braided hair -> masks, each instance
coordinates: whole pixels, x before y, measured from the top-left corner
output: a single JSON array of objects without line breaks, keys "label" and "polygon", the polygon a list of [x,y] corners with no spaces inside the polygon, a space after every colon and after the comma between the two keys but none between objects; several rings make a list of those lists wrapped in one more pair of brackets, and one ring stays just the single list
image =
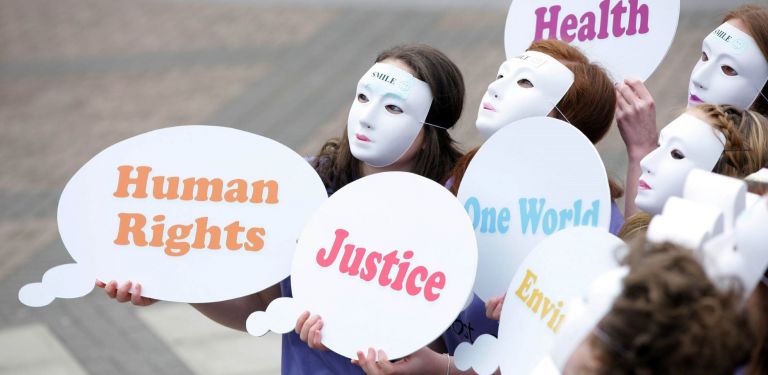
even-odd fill
[{"label": "braided hair", "polygon": [[737,178],[743,178],[759,170],[768,164],[768,119],[753,110],[742,110],[730,105],[718,105],[704,104],[695,107],[694,112],[703,116],[703,120],[712,125],[714,129],[720,132],[725,136],[726,142],[723,152],[713,169],[715,173]]}]

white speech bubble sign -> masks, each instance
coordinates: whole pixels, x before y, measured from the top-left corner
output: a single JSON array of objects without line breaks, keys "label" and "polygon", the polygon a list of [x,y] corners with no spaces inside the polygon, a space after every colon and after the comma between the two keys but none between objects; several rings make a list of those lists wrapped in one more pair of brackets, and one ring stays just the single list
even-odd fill
[{"label": "white speech bubble sign", "polygon": [[324,346],[348,358],[356,358],[356,352],[371,347],[383,350],[391,358],[403,357],[425,346],[444,332],[462,309],[471,291],[477,263],[477,248],[472,227],[461,205],[445,187],[418,175],[402,172],[383,172],[357,180],[334,193],[309,221],[299,240],[292,267],[291,282],[294,298],[314,314],[319,314],[324,320],[322,339]]},{"label": "white speech bubble sign", "polygon": [[670,47],[676,32],[680,10],[680,0],[513,0],[506,20],[505,37],[505,47],[507,58],[517,56],[527,49],[532,42],[543,39],[555,39],[564,41],[581,49],[591,61],[600,64],[608,70],[614,81],[619,82],[626,78],[636,78],[645,81],[662,61]]},{"label": "white speech bubble sign", "polygon": [[611,203],[606,171],[598,152],[587,138],[576,127],[548,116],[521,120],[504,127],[487,140],[474,157],[463,177],[458,196],[472,220],[478,243],[479,259],[474,291],[484,301],[502,295],[507,289],[514,273],[527,254],[543,239],[561,229],[576,226],[589,226],[609,230]]},{"label": "white speech bubble sign", "polygon": [[[41,306],[54,297],[71,298],[87,294],[96,279],[140,282],[143,296],[162,300],[182,302],[210,302],[230,299],[257,292],[280,281],[289,275],[293,251],[302,227],[316,208],[327,199],[327,193],[319,177],[306,160],[284,145],[262,136],[226,127],[191,125],[159,129],[127,139],[105,149],[85,164],[68,182],[59,201],[57,220],[62,241],[77,264],[44,277],[43,283],[22,288],[19,295],[22,303]],[[77,277],[60,276],[73,272]]]},{"label": "white speech bubble sign", "polygon": [[463,342],[456,351],[456,361],[462,371],[471,365],[480,375],[489,374],[498,366],[503,374],[529,374],[549,354],[558,331],[567,318],[570,300],[586,292],[595,277],[617,267],[619,258],[626,249],[625,245],[621,240],[604,230],[588,227],[577,227],[561,231],[545,239],[528,255],[515,274],[506,294],[501,315],[497,342],[488,353],[482,353],[486,349]]}]

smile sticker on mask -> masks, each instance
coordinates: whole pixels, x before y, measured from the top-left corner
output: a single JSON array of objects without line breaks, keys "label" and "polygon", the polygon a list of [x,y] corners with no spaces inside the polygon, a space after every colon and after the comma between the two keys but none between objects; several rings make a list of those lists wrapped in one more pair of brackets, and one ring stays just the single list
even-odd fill
[{"label": "smile sticker on mask", "polygon": [[730,104],[743,109],[751,107],[768,79],[768,62],[760,49],[752,37],[726,21],[706,37],[702,44],[702,56],[692,71],[689,86],[689,107],[703,103],[718,104]]},{"label": "smile sticker on mask", "polygon": [[377,63],[360,79],[354,101],[350,109],[347,131],[351,152],[358,159],[373,167],[385,167],[400,160],[416,139],[429,112],[433,98],[429,85],[403,70],[393,65],[385,63]]},{"label": "smile sticker on mask", "polygon": [[528,51],[523,54],[505,61],[500,67],[496,80],[490,84],[481,102],[476,123],[476,127],[483,137],[487,139],[500,129],[508,124],[525,118],[543,116],[548,115],[567,92],[574,81],[574,74],[564,65],[547,54],[535,51]]}]

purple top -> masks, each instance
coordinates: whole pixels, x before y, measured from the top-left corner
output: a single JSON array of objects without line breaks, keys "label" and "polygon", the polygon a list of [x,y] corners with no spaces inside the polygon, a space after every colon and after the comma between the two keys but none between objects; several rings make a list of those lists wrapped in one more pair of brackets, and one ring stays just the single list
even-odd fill
[{"label": "purple top", "polygon": [[625,220],[623,215],[616,203],[612,200],[611,207],[611,217],[609,226],[609,230],[611,234],[617,235],[621,228],[624,224]]},{"label": "purple top", "polygon": [[[299,336],[295,331],[291,331],[282,335],[281,375],[311,375],[358,374],[365,374],[363,370],[358,366],[352,364],[350,359],[343,356],[332,351],[322,351],[309,348],[308,344],[302,341]],[[283,297],[292,297],[292,293],[290,277],[289,277],[280,282],[281,291]],[[326,189],[329,196],[335,192],[332,187],[326,186]],[[313,162],[314,156],[305,158],[309,162]]]},{"label": "purple top", "polygon": [[[360,367],[352,364],[350,359],[331,351],[321,351],[309,348],[307,344],[302,341],[297,333],[293,331],[282,335],[281,375],[328,374],[365,374]],[[449,329],[441,335],[451,356],[458,344],[465,341],[472,342],[481,334],[491,334],[498,337],[498,322],[485,317],[485,303],[476,296],[466,310],[461,312]],[[612,202],[610,229],[611,233],[616,234],[623,224],[624,219],[616,204]],[[280,283],[281,290],[284,297],[292,297],[290,276]],[[326,186],[329,196],[334,193],[333,188]],[[454,179],[450,179],[446,184],[446,188],[450,188]],[[314,158],[306,158],[309,163]]]},{"label": "purple top", "polygon": [[[461,312],[449,329],[444,332],[442,337],[450,355],[453,355],[456,348],[460,343],[465,342],[473,343],[477,337],[483,334],[489,334],[498,337],[499,321],[493,320],[486,317],[486,313],[485,303],[478,297],[475,294],[471,303],[465,310]],[[624,222],[623,216],[615,202],[611,203],[611,217],[609,229],[610,233],[616,235]]]}]

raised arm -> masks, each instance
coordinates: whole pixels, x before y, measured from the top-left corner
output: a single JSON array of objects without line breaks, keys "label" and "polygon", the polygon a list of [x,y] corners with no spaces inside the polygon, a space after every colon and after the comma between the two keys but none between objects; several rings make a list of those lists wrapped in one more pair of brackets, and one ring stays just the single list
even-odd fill
[{"label": "raised arm", "polygon": [[639,212],[634,202],[637,192],[639,179],[642,173],[640,162],[645,156],[656,148],[658,144],[658,134],[656,126],[656,114],[655,103],[650,93],[640,80],[625,80],[624,83],[619,83],[616,87],[617,103],[616,118],[620,134],[627,148],[628,159],[625,195],[625,219]]}]

